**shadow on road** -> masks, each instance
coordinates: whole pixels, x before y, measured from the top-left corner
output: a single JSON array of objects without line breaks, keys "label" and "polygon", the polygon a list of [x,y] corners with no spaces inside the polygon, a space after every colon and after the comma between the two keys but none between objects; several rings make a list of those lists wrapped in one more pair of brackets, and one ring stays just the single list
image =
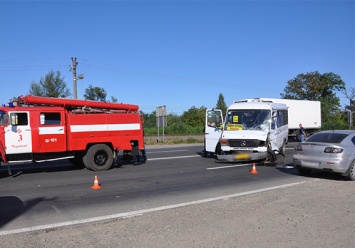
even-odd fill
[{"label": "shadow on road", "polygon": [[301,176],[296,168],[295,169],[292,163],[287,163],[289,164],[277,164],[275,168],[284,173],[295,175],[302,177],[308,178],[321,179],[331,180],[338,181],[347,181],[347,179],[339,174],[330,172],[322,171],[318,171],[316,170],[312,171],[312,173],[306,176]]},{"label": "shadow on road", "polygon": [[[8,175],[8,170],[6,165],[2,165],[0,172],[0,178],[11,177],[18,177],[24,174],[31,174],[47,172],[59,172],[63,171],[84,170],[89,170],[83,165],[75,165],[68,161],[70,160],[58,160],[56,161],[49,161],[37,163],[30,162],[22,163],[14,163],[10,165],[12,175]],[[133,157],[129,159],[124,160],[121,154],[118,158],[117,163],[113,164],[110,170],[113,169],[120,168],[124,166],[131,165],[139,165],[145,163],[142,159],[140,163],[138,163],[137,158]]]},{"label": "shadow on road", "polygon": [[30,174],[48,172],[58,172],[62,171],[81,170],[84,168],[80,166],[73,165],[67,161],[49,161],[51,162],[35,163],[25,163],[19,164],[21,163],[10,165],[12,175],[9,175],[6,166],[2,166],[2,168],[0,171],[0,178],[9,177],[17,177],[21,175],[22,174]]},{"label": "shadow on road", "polygon": [[39,203],[45,201],[50,201],[55,199],[38,198],[32,199],[28,201],[24,202],[23,202],[18,198],[14,196],[1,196],[0,199],[0,229],[8,223],[15,219],[32,208]]}]

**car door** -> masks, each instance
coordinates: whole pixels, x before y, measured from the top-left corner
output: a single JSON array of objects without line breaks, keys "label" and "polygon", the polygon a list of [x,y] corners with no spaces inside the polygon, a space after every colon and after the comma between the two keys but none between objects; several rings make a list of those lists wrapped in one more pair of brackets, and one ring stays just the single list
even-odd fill
[{"label": "car door", "polygon": [[63,111],[40,111],[39,115],[38,136],[38,143],[37,152],[43,153],[50,152],[62,152],[66,151],[66,131],[65,120]]},{"label": "car door", "polygon": [[205,151],[208,152],[213,152],[213,154],[216,150],[216,147],[218,143],[222,133],[223,129],[223,120],[222,111],[218,109],[207,109],[206,111],[205,126],[205,132],[204,141]]},{"label": "car door", "polygon": [[23,154],[32,152],[32,138],[30,122],[29,115],[29,111],[22,111],[20,112],[9,112],[10,121],[8,125],[4,127],[5,140],[6,154]]}]

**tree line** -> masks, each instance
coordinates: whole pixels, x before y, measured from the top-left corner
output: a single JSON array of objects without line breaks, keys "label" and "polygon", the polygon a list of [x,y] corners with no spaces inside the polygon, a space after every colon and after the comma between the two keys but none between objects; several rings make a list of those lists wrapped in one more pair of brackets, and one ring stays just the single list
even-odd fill
[{"label": "tree line", "polygon": [[[355,112],[355,88],[351,87],[347,88],[345,83],[340,76],[334,73],[320,73],[317,71],[314,72],[302,73],[287,82],[283,93],[280,94],[280,98],[287,99],[321,101],[322,130],[337,129],[349,129],[349,111]],[[207,108],[203,106],[199,107],[192,106],[181,115],[170,113],[167,117],[167,125],[164,129],[164,134],[202,134],[205,121],[205,114]],[[52,71],[40,78],[39,82],[31,82],[29,90],[29,94],[36,96],[51,97],[61,97],[66,98],[72,95],[59,71]],[[90,85],[85,90],[83,99],[106,102],[117,102],[117,98],[113,96],[107,101],[107,92],[103,88]],[[144,128],[146,134],[157,134],[158,130],[156,122],[156,111],[149,113],[142,113],[144,116]],[[225,115],[227,107],[223,94],[219,93],[215,108],[221,109]],[[341,106],[339,97],[336,96],[338,92],[342,93],[350,103],[344,107]],[[163,132],[162,127],[159,132]]]}]

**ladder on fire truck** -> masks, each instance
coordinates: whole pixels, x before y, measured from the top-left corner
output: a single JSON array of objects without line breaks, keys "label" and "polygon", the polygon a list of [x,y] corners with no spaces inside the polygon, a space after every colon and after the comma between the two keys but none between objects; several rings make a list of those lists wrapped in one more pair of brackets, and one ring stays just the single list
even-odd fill
[{"label": "ladder on fire truck", "polygon": [[103,102],[88,100],[71,99],[65,98],[40,97],[37,96],[28,95],[26,96],[22,96],[15,98],[11,101],[14,106],[19,105],[25,105],[54,106],[58,106],[72,108],[82,108],[83,110],[91,108],[97,109],[108,110],[118,110],[128,112],[128,113],[137,112],[139,108],[138,105],[118,103]]}]

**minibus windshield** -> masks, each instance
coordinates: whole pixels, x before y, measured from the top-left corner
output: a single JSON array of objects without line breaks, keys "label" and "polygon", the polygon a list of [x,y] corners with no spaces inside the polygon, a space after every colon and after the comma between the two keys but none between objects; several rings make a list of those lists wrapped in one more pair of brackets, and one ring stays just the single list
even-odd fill
[{"label": "minibus windshield", "polygon": [[271,110],[251,109],[239,109],[237,110],[228,110],[226,118],[225,126],[225,130],[264,130],[269,130],[271,121]]}]

